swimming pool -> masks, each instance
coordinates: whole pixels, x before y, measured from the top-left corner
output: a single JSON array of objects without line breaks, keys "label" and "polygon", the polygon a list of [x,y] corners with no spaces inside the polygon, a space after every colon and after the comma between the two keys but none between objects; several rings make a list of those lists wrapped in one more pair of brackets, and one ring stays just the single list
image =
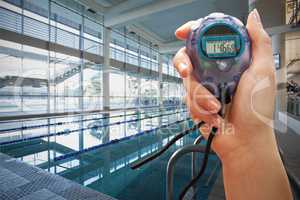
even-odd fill
[{"label": "swimming pool", "polygon": [[[137,170],[130,169],[129,165],[146,156],[156,151],[166,144],[175,134],[192,126],[192,122],[188,119],[188,114],[182,107],[173,109],[155,110],[130,111],[123,113],[97,114],[44,120],[11,125],[7,124],[1,124],[1,135],[0,142],[1,152],[5,153],[50,172],[54,173],[77,182],[88,187],[122,200],[149,199],[165,199],[166,193],[165,183],[166,179],[165,175],[167,162],[172,153],[181,147],[192,142],[198,135],[197,131],[181,139],[159,158]],[[197,199],[206,199],[211,189],[218,172],[211,174],[214,169],[219,169],[218,160],[215,156],[211,156],[207,170],[199,183]],[[188,182],[191,176],[190,156],[184,156],[176,166],[174,177],[174,189],[176,196]]]}]

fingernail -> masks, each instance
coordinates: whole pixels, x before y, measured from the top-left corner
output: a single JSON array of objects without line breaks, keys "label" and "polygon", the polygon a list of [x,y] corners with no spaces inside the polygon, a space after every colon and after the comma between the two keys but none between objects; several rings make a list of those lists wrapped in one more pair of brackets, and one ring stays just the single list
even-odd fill
[{"label": "fingernail", "polygon": [[183,73],[187,70],[188,66],[186,63],[180,63],[179,66],[179,72],[181,76],[186,76],[186,73]]},{"label": "fingernail", "polygon": [[257,23],[261,24],[261,18],[257,10],[258,9],[254,9],[253,11],[253,15]]},{"label": "fingernail", "polygon": [[220,110],[220,106],[217,102],[213,101],[210,101],[209,103],[209,107],[210,111],[215,113],[219,111]]},{"label": "fingernail", "polygon": [[198,124],[199,122],[200,124],[201,120],[197,118],[193,119],[194,123]]}]

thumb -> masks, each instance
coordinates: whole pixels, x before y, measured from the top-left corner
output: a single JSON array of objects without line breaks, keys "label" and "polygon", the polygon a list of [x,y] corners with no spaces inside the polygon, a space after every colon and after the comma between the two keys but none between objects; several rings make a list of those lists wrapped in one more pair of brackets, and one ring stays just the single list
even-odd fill
[{"label": "thumb", "polygon": [[249,14],[247,22],[247,29],[252,42],[252,55],[253,61],[254,63],[262,59],[259,58],[263,58],[266,60],[273,59],[272,54],[273,56],[272,49],[271,40],[269,36],[263,27],[260,16],[257,10],[255,9]]}]

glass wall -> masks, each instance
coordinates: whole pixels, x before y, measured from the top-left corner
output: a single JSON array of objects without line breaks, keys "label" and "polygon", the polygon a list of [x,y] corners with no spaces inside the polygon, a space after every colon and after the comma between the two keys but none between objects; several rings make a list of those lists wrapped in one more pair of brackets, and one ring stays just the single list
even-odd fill
[{"label": "glass wall", "polygon": [[[6,115],[58,112],[67,112],[89,110],[99,110],[103,108],[103,82],[102,78],[103,72],[103,64],[100,58],[103,54],[103,23],[87,16],[83,13],[66,7],[58,1],[44,0],[37,1],[25,0],[6,0],[0,2],[0,28],[30,37],[36,43],[44,45],[27,46],[32,43],[14,42],[10,39],[0,39],[0,113]],[[124,28],[113,30],[111,35],[110,52],[110,58],[123,63],[122,67],[111,66],[110,72],[110,108],[125,108],[155,106],[159,105],[159,76],[158,47],[138,35]],[[176,83],[172,78],[163,78],[163,93],[164,104],[178,104],[180,95],[181,82]],[[163,55],[163,73],[168,77],[179,77],[171,62],[172,55]],[[56,44],[55,48],[49,46],[46,42]]]},{"label": "glass wall", "polygon": [[0,76],[0,98],[1,104],[0,109],[0,113],[7,115],[58,112],[67,112],[74,111],[102,109],[102,63],[96,63],[86,57],[84,53],[78,53],[78,55],[73,55],[68,52],[67,48],[71,48],[79,51],[91,53],[96,56],[102,55],[102,46],[103,27],[101,23],[96,22],[80,13],[65,7],[53,1],[45,0],[38,1],[22,0],[16,1],[9,0],[5,1],[0,1],[0,28],[11,31],[38,39],[41,45],[44,41],[48,41],[60,45],[60,52],[49,48],[42,49],[30,46],[20,43],[13,42],[1,39],[0,44],[0,65],[1,69]]},{"label": "glass wall", "polygon": [[169,76],[170,77],[180,77],[178,73],[173,65],[172,60],[173,56],[169,55],[163,55],[162,58],[162,73],[165,75],[170,75],[168,76],[163,76],[162,85],[163,104],[167,106],[178,105],[183,103],[183,99],[182,99],[185,95],[185,91],[181,81],[179,82],[175,82],[174,80],[170,80]]},{"label": "glass wall", "polygon": [[[1,67],[0,74],[0,111],[3,115],[11,113],[22,112],[22,104],[21,93],[22,95],[21,79],[17,79],[22,73],[22,58],[17,54],[20,54],[22,47],[22,45],[16,43],[0,40],[1,46],[1,52],[0,63]],[[15,52],[16,55],[10,54],[5,51]]]},{"label": "glass wall", "polygon": [[126,102],[126,107],[131,107],[140,106],[140,98],[139,100],[140,92],[140,83],[139,74],[136,72],[127,72],[126,77],[126,98],[125,96]]},{"label": "glass wall", "polygon": [[121,71],[117,70],[113,70],[110,74],[110,108],[124,108],[125,106],[125,73]]},{"label": "glass wall", "polygon": [[[156,106],[158,105],[158,95],[159,97],[158,82],[158,49],[153,47],[151,43],[136,34],[125,29],[120,30],[113,30],[111,35],[110,54],[111,58],[125,63],[121,73],[113,69],[110,75],[110,102],[111,108],[124,108]],[[135,66],[134,70],[131,65]]]},{"label": "glass wall", "polygon": [[162,58],[162,73],[166,75],[177,77],[180,77],[179,73],[178,73],[173,65],[172,58],[173,60],[173,55],[163,55]]}]

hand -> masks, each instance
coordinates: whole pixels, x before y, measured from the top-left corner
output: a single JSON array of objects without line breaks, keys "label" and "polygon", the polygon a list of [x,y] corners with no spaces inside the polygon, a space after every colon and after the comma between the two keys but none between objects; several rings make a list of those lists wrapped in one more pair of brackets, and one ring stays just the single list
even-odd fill
[{"label": "hand", "polygon": [[[207,125],[200,128],[200,132],[207,138],[211,130],[211,125],[220,128],[213,141],[212,147],[219,156],[222,161],[233,155],[237,156],[238,154],[253,151],[254,147],[259,149],[269,145],[272,149],[276,148],[276,143],[272,126],[276,88],[275,79],[275,68],[273,59],[271,42],[270,38],[263,28],[258,12],[256,10],[249,14],[246,26],[252,41],[252,62],[250,66],[242,75],[231,104],[228,108],[225,119],[223,119],[217,114],[221,106],[219,101],[205,88],[197,81],[193,75],[193,67],[184,47],[179,50],[174,58],[173,62],[183,81],[186,91],[186,103],[192,118],[195,122],[204,121]],[[184,40],[187,38],[192,26],[197,25],[198,21],[190,21],[177,29],[175,34],[178,39]],[[225,127],[220,125],[225,122]]]}]

